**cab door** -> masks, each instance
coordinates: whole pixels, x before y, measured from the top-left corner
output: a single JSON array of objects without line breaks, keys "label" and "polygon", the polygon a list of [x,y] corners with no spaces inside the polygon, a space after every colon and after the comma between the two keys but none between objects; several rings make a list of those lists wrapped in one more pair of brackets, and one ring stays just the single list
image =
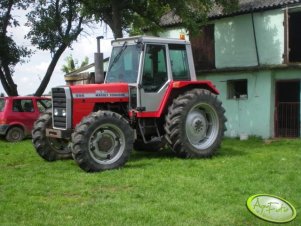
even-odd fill
[{"label": "cab door", "polygon": [[167,45],[153,44],[146,44],[144,56],[144,61],[142,69],[140,85],[139,92],[140,99],[139,97],[140,106],[147,112],[154,112],[158,110],[163,99],[166,93],[170,80],[168,75],[169,75],[168,63],[169,61],[167,53]]}]

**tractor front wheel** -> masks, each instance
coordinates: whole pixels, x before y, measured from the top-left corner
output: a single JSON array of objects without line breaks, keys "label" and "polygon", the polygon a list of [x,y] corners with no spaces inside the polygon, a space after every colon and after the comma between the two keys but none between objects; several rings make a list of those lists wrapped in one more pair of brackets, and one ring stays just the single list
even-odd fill
[{"label": "tractor front wheel", "polygon": [[96,172],[104,170],[119,168],[125,164],[130,155],[131,150],[133,149],[134,133],[126,120],[120,115],[116,113],[108,111],[97,111],[99,112],[92,113],[81,121],[76,127],[72,137],[73,149],[72,147],[73,156],[78,165],[84,170],[88,172]]},{"label": "tractor front wheel", "polygon": [[225,110],[223,108],[221,103],[214,94],[207,90],[203,89],[193,89],[178,97],[169,108],[169,111],[166,117],[165,132],[166,130],[166,138],[173,150],[175,152],[181,157],[209,157],[215,154],[221,143],[225,128],[226,119],[224,115]]},{"label": "tractor front wheel", "polygon": [[51,161],[67,159],[72,159],[72,154],[70,149],[68,145],[68,140],[48,137],[46,135],[46,128],[52,128],[52,112],[48,111],[41,115],[35,123],[32,132],[32,141],[35,148],[38,154],[44,159],[48,161]]}]

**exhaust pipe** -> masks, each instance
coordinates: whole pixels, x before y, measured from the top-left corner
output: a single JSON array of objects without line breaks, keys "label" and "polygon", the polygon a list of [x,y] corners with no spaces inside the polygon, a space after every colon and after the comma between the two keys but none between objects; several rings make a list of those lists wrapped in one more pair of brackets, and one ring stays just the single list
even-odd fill
[{"label": "exhaust pipe", "polygon": [[95,73],[95,83],[103,83],[104,81],[104,77],[103,60],[103,53],[100,52],[100,39],[101,39],[105,38],[103,36],[99,36],[95,39],[97,39],[97,51],[98,52],[94,53],[94,57]]}]

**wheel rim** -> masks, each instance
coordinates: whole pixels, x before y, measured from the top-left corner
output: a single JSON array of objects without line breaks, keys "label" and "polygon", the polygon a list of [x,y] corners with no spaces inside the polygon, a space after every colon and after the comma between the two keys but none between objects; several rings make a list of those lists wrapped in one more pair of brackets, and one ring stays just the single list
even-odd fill
[{"label": "wheel rim", "polygon": [[15,128],[14,130],[13,128],[10,134],[10,138],[15,141],[21,140],[22,138],[22,131],[19,129]]},{"label": "wheel rim", "polygon": [[217,113],[214,108],[210,105],[205,103],[201,103],[194,106],[189,112],[187,116],[185,126],[187,137],[191,145],[200,150],[206,149],[212,145],[216,139],[218,135],[219,129],[219,122]]},{"label": "wheel rim", "polygon": [[107,123],[109,124],[104,124],[95,129],[92,134],[89,140],[89,151],[91,156],[97,163],[104,164],[110,164],[118,160],[124,151],[125,147],[125,138],[124,134],[121,129],[114,125]]}]

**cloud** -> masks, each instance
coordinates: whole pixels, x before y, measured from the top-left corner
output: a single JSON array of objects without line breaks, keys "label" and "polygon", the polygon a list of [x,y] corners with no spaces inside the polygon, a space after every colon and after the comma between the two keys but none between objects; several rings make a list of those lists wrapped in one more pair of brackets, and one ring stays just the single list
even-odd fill
[{"label": "cloud", "polygon": [[25,73],[30,73],[37,74],[42,73],[42,75],[46,71],[49,64],[49,62],[40,62],[42,63],[36,62],[29,62],[31,63],[21,65],[17,65],[15,68],[15,74],[16,76],[21,75]]}]

